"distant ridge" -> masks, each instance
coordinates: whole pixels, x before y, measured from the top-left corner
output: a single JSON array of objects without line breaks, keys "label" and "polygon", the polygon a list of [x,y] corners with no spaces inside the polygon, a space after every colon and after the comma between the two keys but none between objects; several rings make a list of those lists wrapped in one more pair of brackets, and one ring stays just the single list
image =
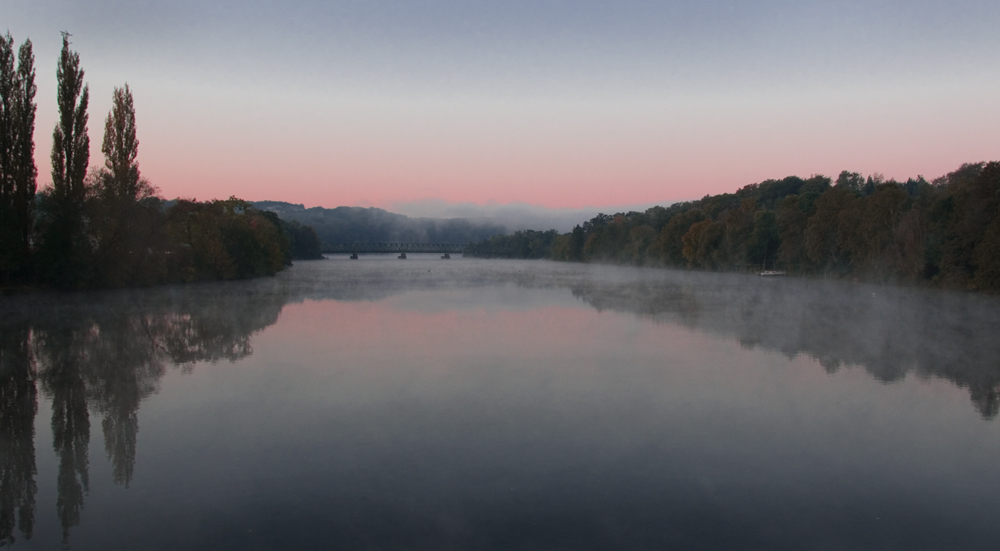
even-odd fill
[{"label": "distant ridge", "polygon": [[508,230],[505,226],[494,222],[470,220],[463,218],[414,218],[377,208],[352,207],[342,206],[330,209],[322,207],[307,208],[303,205],[277,201],[258,201],[253,203],[256,208],[276,213],[283,220],[294,221],[313,227],[322,243],[378,243],[382,242],[464,244],[480,241],[496,235],[506,234]]}]

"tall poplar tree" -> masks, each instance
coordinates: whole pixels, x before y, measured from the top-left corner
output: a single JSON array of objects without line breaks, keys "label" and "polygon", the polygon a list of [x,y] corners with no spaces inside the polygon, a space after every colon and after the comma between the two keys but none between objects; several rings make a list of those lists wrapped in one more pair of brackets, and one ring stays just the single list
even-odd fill
[{"label": "tall poplar tree", "polygon": [[36,92],[34,60],[32,42],[26,39],[19,50],[18,81],[16,112],[16,121],[18,132],[14,145],[14,156],[16,164],[15,177],[15,213],[19,234],[20,263],[17,267],[24,275],[29,268],[31,235],[33,226],[34,199],[37,188],[37,169],[34,159],[35,146],[33,137],[35,125],[36,108],[35,99]]},{"label": "tall poplar tree", "polygon": [[12,276],[23,278],[27,276],[29,264],[29,248],[32,223],[32,209],[36,186],[37,171],[33,159],[34,148],[33,135],[36,109],[34,99],[36,93],[34,59],[30,40],[26,40],[19,49],[17,70],[14,69],[14,53],[12,37],[8,34],[0,39],[0,277],[7,281]]},{"label": "tall poplar tree", "polygon": [[120,286],[149,281],[154,275],[147,264],[151,237],[157,226],[158,213],[142,200],[154,197],[154,188],[141,177],[136,159],[138,151],[134,104],[131,91],[126,83],[124,88],[115,88],[111,110],[106,119],[102,150],[105,156],[105,163],[96,182],[95,200],[90,203],[90,227],[93,234],[95,283],[102,286]]},{"label": "tall poplar tree", "polygon": [[136,134],[135,112],[133,98],[127,83],[124,88],[114,88],[112,109],[105,120],[105,132],[102,145],[102,151],[105,156],[105,178],[108,188],[116,197],[135,199],[139,198],[140,190],[140,175],[136,160],[139,143]]},{"label": "tall poplar tree", "polygon": [[54,197],[64,197],[81,202],[85,195],[84,181],[89,163],[89,138],[87,132],[89,92],[88,86],[83,84],[84,72],[79,66],[79,53],[69,51],[69,33],[63,32],[63,45],[57,70],[57,100],[60,117],[53,134],[52,167],[53,193]]},{"label": "tall poplar tree", "polygon": [[57,100],[60,118],[53,132],[52,165],[52,186],[45,205],[46,224],[39,253],[39,268],[44,279],[60,287],[78,286],[86,281],[86,252],[87,242],[83,234],[83,206],[86,195],[85,179],[89,162],[89,138],[87,132],[89,89],[83,82],[84,72],[79,65],[79,54],[69,50],[69,33],[63,32],[63,45],[57,68]]},{"label": "tall poplar tree", "polygon": [[13,216],[13,195],[14,185],[13,162],[14,114],[16,72],[14,68],[14,57],[13,40],[9,33],[5,36],[0,36],[0,277],[5,280],[9,279],[14,244],[11,239]]}]

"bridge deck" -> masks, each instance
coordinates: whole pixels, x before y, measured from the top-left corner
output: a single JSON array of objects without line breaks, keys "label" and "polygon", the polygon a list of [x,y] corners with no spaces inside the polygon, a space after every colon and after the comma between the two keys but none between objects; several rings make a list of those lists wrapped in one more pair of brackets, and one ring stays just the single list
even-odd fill
[{"label": "bridge deck", "polygon": [[465,245],[455,244],[402,243],[356,243],[350,244],[338,243],[323,244],[321,252],[325,254],[378,253],[460,253],[464,251]]}]

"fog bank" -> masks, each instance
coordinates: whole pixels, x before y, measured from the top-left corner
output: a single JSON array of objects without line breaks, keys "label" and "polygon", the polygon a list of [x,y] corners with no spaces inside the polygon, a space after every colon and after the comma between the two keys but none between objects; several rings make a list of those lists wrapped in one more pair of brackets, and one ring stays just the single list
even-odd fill
[{"label": "fog bank", "polygon": [[502,204],[490,202],[482,205],[474,203],[453,203],[438,199],[427,199],[418,201],[393,203],[388,206],[388,210],[413,217],[440,218],[463,218],[471,221],[489,223],[505,227],[508,233],[526,229],[543,230],[555,229],[562,233],[570,232],[574,226],[591,219],[599,213],[609,214],[633,211],[642,212],[655,205],[668,206],[670,202],[616,205],[598,207],[570,208],[558,209],[524,203],[514,203]]}]

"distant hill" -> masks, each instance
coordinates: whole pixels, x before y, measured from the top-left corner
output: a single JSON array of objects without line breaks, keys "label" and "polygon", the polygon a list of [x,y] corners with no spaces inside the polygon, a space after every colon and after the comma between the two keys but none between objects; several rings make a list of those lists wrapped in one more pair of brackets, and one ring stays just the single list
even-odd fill
[{"label": "distant hill", "polygon": [[378,208],[346,207],[342,206],[330,209],[319,207],[305,208],[304,205],[277,201],[259,201],[253,203],[256,208],[274,212],[283,220],[294,221],[313,227],[322,243],[377,243],[381,242],[463,244],[478,242],[493,236],[507,233],[507,227],[496,223],[470,220],[462,218],[413,218]]}]

